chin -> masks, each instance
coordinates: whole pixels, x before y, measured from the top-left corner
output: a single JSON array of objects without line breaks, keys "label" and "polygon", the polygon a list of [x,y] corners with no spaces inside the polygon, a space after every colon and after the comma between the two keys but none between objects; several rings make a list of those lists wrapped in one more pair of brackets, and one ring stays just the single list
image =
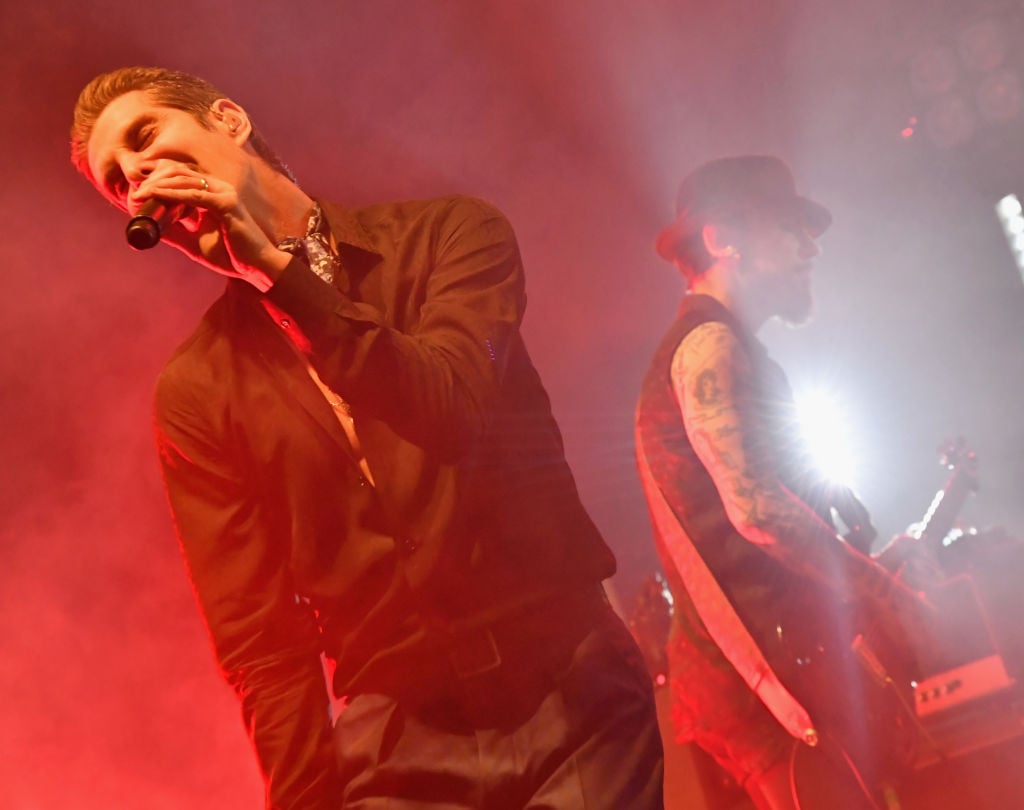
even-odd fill
[{"label": "chin", "polygon": [[806,325],[814,320],[815,310],[813,300],[798,302],[793,302],[783,311],[778,314],[778,318],[788,326],[796,328]]}]

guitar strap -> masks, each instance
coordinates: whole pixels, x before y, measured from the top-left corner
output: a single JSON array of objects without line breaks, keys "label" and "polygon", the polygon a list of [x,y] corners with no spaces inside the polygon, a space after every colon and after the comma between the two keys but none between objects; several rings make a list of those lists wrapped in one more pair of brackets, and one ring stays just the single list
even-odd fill
[{"label": "guitar strap", "polygon": [[813,747],[818,743],[819,737],[808,712],[785,687],[771,668],[760,649],[688,536],[652,473],[642,443],[638,442],[637,460],[641,479],[654,526],[696,607],[699,616],[712,638],[732,665],[787,732],[795,738]]}]

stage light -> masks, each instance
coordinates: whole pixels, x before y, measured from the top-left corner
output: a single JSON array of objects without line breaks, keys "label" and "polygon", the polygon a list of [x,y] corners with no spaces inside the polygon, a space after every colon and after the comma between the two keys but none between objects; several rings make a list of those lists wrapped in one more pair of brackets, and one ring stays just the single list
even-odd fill
[{"label": "stage light", "polygon": [[995,123],[1012,120],[1019,117],[1024,107],[1024,87],[1018,74],[1010,69],[1003,69],[987,75],[979,82],[976,92],[976,100],[978,108],[986,120]]},{"label": "stage light", "polygon": [[[915,106],[927,105],[921,115],[925,133],[930,141],[942,149],[957,149],[969,143],[986,127],[1003,127],[1024,117],[1024,85],[1020,62],[1011,46],[1014,15],[1009,10],[1004,14],[989,16],[945,32],[936,30],[908,61],[910,87],[918,99]],[[900,133],[906,141],[915,133],[905,127]]]},{"label": "stage light", "polygon": [[849,414],[835,394],[820,387],[804,389],[795,394],[800,427],[815,465],[830,480],[850,486],[854,484],[857,466]]},{"label": "stage light", "polygon": [[1013,245],[1016,237],[1024,232],[1024,208],[1015,194],[1008,194],[996,203],[996,212],[1005,233]]},{"label": "stage light", "polygon": [[984,73],[994,70],[1002,65],[1009,49],[1009,42],[1005,27],[993,18],[986,18],[978,21],[961,30],[957,37],[960,58],[968,70],[975,73]]},{"label": "stage light", "polygon": [[947,46],[934,45],[921,50],[915,55],[910,64],[911,85],[917,94],[926,98],[932,98],[950,91],[956,85],[959,72],[958,62],[955,52]]},{"label": "stage light", "polygon": [[1012,252],[1015,261],[1023,281],[1024,279],[1024,208],[1016,194],[1009,194],[1000,199],[996,204],[995,209]]},{"label": "stage light", "polygon": [[949,148],[963,144],[972,139],[977,128],[977,117],[972,105],[960,95],[950,93],[942,95],[935,100],[927,112],[926,123],[926,130],[932,141],[942,148]]},{"label": "stage light", "polygon": [[1002,218],[1006,218],[1017,217],[1024,213],[1024,208],[1018,198],[1014,194],[1010,194],[1000,199],[996,206],[997,213]]}]

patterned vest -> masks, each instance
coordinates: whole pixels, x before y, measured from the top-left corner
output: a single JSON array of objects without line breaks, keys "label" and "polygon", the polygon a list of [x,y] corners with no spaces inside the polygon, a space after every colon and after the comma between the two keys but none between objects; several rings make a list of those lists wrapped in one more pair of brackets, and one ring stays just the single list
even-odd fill
[{"label": "patterned vest", "polygon": [[[754,370],[755,403],[767,428],[768,449],[782,482],[831,524],[830,495],[825,480],[815,471],[801,437],[790,387],[780,367],[769,358],[762,344],[718,301],[702,294],[684,297],[677,318],[660,343],[643,381],[636,417],[636,437],[647,456],[654,476],[686,532],[762,650],[770,645],[777,622],[806,609],[822,597],[818,586],[793,573],[738,534],[730,522],[711,477],[695,453],[684,429],[671,377],[672,359],[679,345],[690,332],[706,322],[722,322],[731,329],[747,351]],[[658,543],[676,599],[680,621],[696,615],[681,605],[681,586]]]}]

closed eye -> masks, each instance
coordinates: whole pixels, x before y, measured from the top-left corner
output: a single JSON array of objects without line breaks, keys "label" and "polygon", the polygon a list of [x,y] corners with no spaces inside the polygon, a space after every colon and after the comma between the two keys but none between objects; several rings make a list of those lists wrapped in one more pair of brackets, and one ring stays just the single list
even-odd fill
[{"label": "closed eye", "polygon": [[134,147],[138,151],[146,147],[153,138],[155,131],[155,127],[151,125],[148,125],[141,128],[136,134]]}]

